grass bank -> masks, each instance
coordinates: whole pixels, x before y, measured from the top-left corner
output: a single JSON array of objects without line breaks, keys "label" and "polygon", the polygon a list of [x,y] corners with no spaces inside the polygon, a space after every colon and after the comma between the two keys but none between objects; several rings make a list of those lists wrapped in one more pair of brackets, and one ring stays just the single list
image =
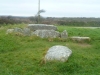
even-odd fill
[{"label": "grass bank", "polygon": [[[18,27],[26,27],[26,25],[9,25],[0,28],[0,74],[3,75],[99,75],[100,73],[100,64],[99,66],[100,60],[100,29],[91,29],[77,28],[62,26],[58,26],[58,29],[60,32],[64,30],[67,30],[69,37],[74,36],[87,36],[91,38],[91,41],[87,43],[79,43],[68,40],[63,41],[60,39],[54,39],[53,41],[49,42],[48,39],[42,39],[38,37],[34,36],[27,37],[23,36],[7,35],[5,34],[7,29],[9,28]],[[41,65],[40,63],[46,52],[51,46],[55,46],[53,45],[63,45],[69,47],[73,52],[72,56],[70,57],[68,61],[64,63],[58,62],[51,62]]]}]

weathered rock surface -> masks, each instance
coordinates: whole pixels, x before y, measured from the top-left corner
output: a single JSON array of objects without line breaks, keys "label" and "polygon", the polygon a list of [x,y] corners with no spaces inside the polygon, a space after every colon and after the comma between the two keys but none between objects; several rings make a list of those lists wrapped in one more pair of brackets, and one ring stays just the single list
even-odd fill
[{"label": "weathered rock surface", "polygon": [[54,38],[59,37],[60,33],[58,31],[52,30],[37,30],[33,32],[32,35],[34,35],[38,36],[42,38],[49,38],[47,37]]},{"label": "weathered rock surface", "polygon": [[66,30],[64,30],[61,34],[61,38],[62,38],[66,39],[68,36],[68,34]]},{"label": "weathered rock surface", "polygon": [[29,28],[23,28],[25,29],[17,28],[17,27],[13,29],[7,29],[6,34],[12,33],[16,35],[17,35],[30,36],[31,34],[31,32]]},{"label": "weathered rock surface", "polygon": [[17,27],[13,29],[7,29],[6,34],[13,33],[17,34],[15,33],[21,33],[22,35],[23,31],[21,28],[17,28]]},{"label": "weathered rock surface", "polygon": [[57,27],[53,25],[40,24],[29,24],[28,27],[31,31],[40,30],[55,30],[56,32],[57,28]]},{"label": "weathered rock surface", "polygon": [[23,35],[26,36],[30,36],[31,34],[31,32],[29,28],[24,28],[23,31]]},{"label": "weathered rock surface", "polygon": [[20,28],[16,28],[18,27],[14,28],[14,33],[23,33],[23,30]]},{"label": "weathered rock surface", "polygon": [[56,60],[64,62],[68,60],[69,56],[71,56],[72,52],[69,48],[68,48],[65,46],[57,45],[52,47],[47,51],[47,55],[46,53],[44,60],[47,61],[51,61]]}]

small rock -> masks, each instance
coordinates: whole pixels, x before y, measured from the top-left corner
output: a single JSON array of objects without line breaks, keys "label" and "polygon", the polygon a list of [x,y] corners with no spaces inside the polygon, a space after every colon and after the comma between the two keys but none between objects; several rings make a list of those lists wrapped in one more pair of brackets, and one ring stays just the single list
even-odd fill
[{"label": "small rock", "polygon": [[7,29],[6,34],[10,34],[14,32],[14,29]]}]

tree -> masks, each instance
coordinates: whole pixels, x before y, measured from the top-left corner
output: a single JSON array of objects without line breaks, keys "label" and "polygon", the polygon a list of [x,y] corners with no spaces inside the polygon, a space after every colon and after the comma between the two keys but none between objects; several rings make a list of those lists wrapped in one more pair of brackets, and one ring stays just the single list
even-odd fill
[{"label": "tree", "polygon": [[45,11],[46,10],[42,9],[40,11],[39,10],[35,16],[35,20],[38,24],[39,23],[43,20],[43,16],[42,18],[41,13],[44,13]]}]

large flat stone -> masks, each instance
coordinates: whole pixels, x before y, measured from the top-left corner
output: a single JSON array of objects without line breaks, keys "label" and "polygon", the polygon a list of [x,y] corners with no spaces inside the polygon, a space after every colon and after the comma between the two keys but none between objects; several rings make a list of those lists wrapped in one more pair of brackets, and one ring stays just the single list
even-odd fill
[{"label": "large flat stone", "polygon": [[40,24],[29,24],[28,27],[31,31],[40,30],[55,30],[56,32],[57,28],[57,27],[53,25]]}]

